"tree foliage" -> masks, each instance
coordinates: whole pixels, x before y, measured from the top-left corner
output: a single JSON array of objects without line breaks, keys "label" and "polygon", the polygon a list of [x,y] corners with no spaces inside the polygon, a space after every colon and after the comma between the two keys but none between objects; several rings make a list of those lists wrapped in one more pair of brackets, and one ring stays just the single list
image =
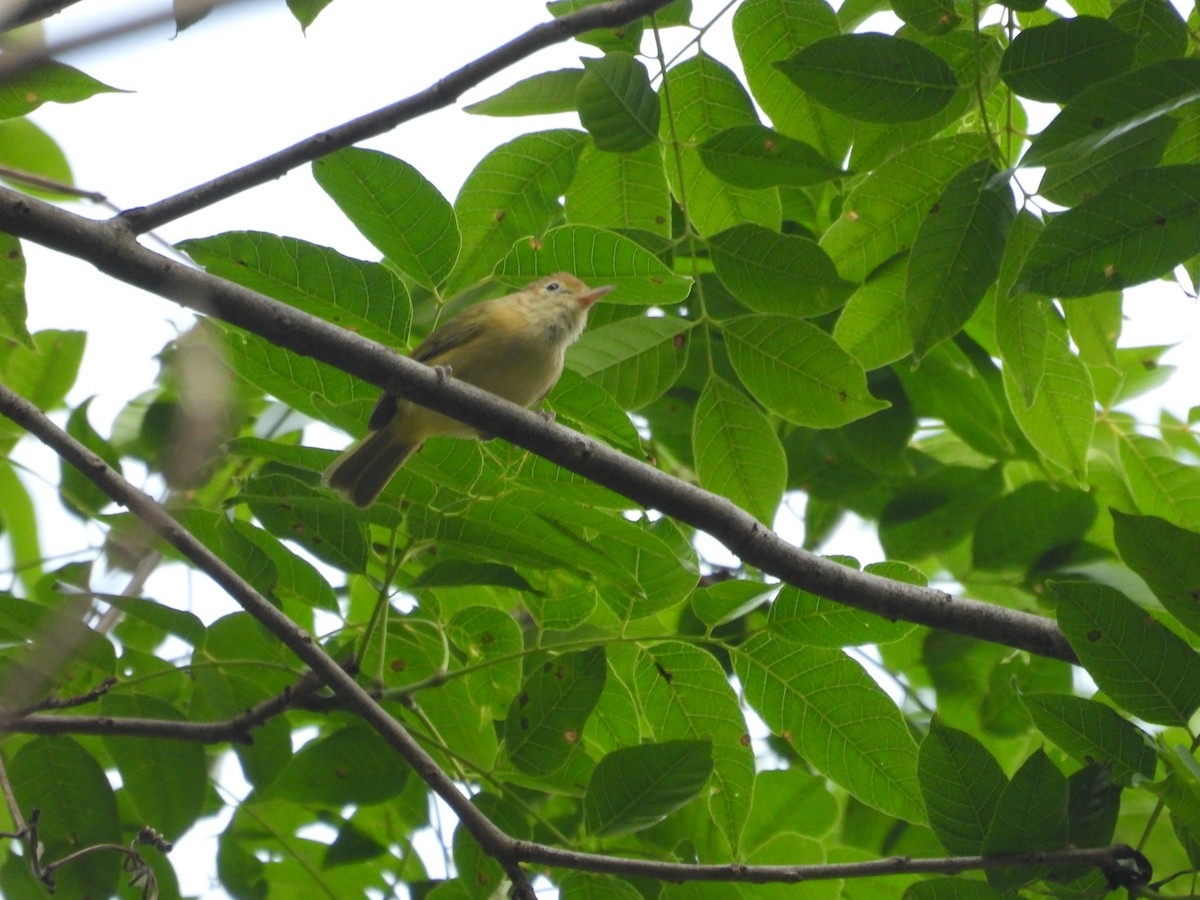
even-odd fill
[{"label": "tree foliage", "polygon": [[[559,0],[557,25],[520,38],[521,53],[575,35],[583,63],[520,80],[465,112],[488,117],[577,112],[578,127],[540,127],[485,152],[452,200],[407,161],[350,144],[438,106],[522,54],[505,47],[422,94],[179,196],[94,224],[74,215],[64,154],[24,117],[43,102],[78,102],[110,88],[59,62],[9,67],[0,80],[0,243],[0,439],[7,454],[29,430],[62,454],[61,504],[105,535],[97,552],[64,565],[40,558],[37,510],[10,462],[0,463],[0,517],[15,565],[0,601],[1,782],[14,823],[0,874],[4,896],[98,896],[179,895],[166,846],[204,817],[228,811],[215,869],[230,896],[354,896],[529,897],[535,871],[568,898],[699,897],[698,880],[725,896],[785,896],[790,881],[822,879],[818,895],[914,897],[1094,896],[1198,866],[1200,795],[1192,722],[1200,701],[1200,481],[1197,412],[1139,422],[1127,405],[1166,382],[1165,350],[1124,341],[1125,289],[1154,281],[1174,291],[1200,271],[1200,64],[1193,29],[1166,0],[1005,3],[745,0],[728,5],[737,57],[720,59],[687,0],[626,0],[612,7]],[[618,288],[597,307],[548,403],[555,425],[436,378],[368,343],[406,350],[455,310],[562,269]],[[87,334],[28,330],[23,241],[42,243],[206,313],[162,351],[160,376],[109,425],[93,422],[85,399],[52,424],[73,389]],[[295,236],[242,230],[181,241],[186,267],[130,238],[309,162],[316,183],[379,253],[363,261]],[[319,483],[334,453],[308,444],[313,421],[360,436],[383,384],[509,440],[430,440],[370,510],[356,510]],[[205,571],[245,609],[213,620],[143,592],[144,574],[161,564]],[[431,791],[455,809],[451,878],[434,879],[413,838],[436,824]],[[853,516],[873,525],[882,558],[838,557],[838,525]],[[215,761],[234,756],[251,793],[233,802],[210,779]],[[802,507],[802,550],[770,531]],[[317,29],[325,2],[288,2],[302,27]],[[122,595],[95,593],[101,572],[134,572]],[[730,567],[706,557],[702,532],[718,537],[739,560]],[[157,503],[130,489],[120,472],[146,471]],[[662,32],[691,36],[688,51],[668,60]],[[1191,875],[1158,888],[1187,894]]]}]

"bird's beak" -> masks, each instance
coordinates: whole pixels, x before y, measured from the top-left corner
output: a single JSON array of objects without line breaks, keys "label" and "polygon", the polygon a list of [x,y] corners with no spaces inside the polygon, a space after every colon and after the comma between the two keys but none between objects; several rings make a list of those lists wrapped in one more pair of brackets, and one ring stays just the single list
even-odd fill
[{"label": "bird's beak", "polygon": [[592,289],[584,293],[578,295],[574,298],[581,309],[588,309],[600,299],[615,289],[616,285],[607,285]]}]

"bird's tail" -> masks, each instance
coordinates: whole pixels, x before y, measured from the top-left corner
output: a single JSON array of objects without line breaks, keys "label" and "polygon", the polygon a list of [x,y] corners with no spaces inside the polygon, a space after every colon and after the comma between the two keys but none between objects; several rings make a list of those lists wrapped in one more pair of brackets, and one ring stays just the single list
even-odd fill
[{"label": "bird's tail", "polygon": [[382,491],[395,473],[422,445],[422,441],[410,442],[398,441],[392,428],[383,428],[372,433],[353,445],[333,461],[323,474],[322,483],[340,493],[361,509],[370,506]]}]

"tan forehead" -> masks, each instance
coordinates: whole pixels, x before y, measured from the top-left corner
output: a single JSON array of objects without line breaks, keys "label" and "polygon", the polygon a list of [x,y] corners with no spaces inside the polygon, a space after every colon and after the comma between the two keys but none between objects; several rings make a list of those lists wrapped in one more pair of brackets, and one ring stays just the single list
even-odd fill
[{"label": "tan forehead", "polygon": [[544,287],[550,283],[557,282],[565,286],[572,291],[578,291],[583,289],[587,286],[572,274],[564,272],[559,272],[545,277],[534,283],[531,287]]}]

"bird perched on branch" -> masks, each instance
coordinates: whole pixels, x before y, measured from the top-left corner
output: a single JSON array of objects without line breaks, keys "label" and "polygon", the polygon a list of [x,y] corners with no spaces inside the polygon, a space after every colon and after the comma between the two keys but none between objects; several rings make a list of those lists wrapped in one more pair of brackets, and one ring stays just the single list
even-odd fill
[{"label": "bird perched on branch", "polygon": [[[591,289],[573,275],[559,272],[531,284],[520,291],[469,307],[431,332],[411,354],[411,358],[523,406],[533,406],[549,393],[562,373],[565,349],[581,336],[590,306],[613,289],[611,285]],[[369,434],[338,457],[323,474],[323,482],[360,507],[369,507],[404,462],[432,435],[480,438],[477,429],[407,400],[385,393],[376,405],[368,423]]]}]

